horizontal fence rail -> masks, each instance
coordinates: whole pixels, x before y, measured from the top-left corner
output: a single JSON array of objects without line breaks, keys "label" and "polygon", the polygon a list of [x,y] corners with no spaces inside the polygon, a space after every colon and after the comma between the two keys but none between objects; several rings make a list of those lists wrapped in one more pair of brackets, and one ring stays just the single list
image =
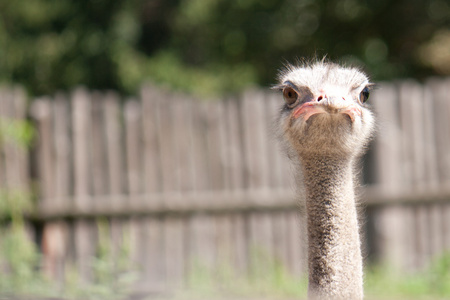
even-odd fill
[{"label": "horizontal fence rail", "polygon": [[[0,120],[23,119],[30,115],[37,132],[37,139],[31,153],[2,142],[0,148],[0,189],[15,187],[28,190],[31,182],[37,182],[38,199],[36,212],[29,216],[31,220],[43,224],[41,242],[44,260],[43,270],[53,278],[64,278],[69,265],[75,264],[81,279],[87,282],[93,279],[92,265],[105,232],[113,255],[119,257],[128,248],[127,256],[140,274],[135,289],[140,290],[157,290],[183,286],[199,266],[212,272],[226,264],[238,275],[248,276],[261,254],[269,269],[280,265],[294,276],[302,276],[306,269],[306,238],[301,196],[296,194],[295,170],[278,145],[273,128],[282,100],[279,95],[259,90],[248,90],[239,97],[213,101],[202,101],[147,85],[142,88],[138,99],[122,99],[113,92],[91,92],[79,87],[69,95],[62,94],[35,99],[27,109],[25,96],[20,89],[0,89]],[[368,259],[382,263],[388,263],[399,270],[417,270],[426,266],[432,257],[450,249],[450,79],[431,79],[424,84],[408,81],[381,84],[370,100],[378,119],[378,134],[364,160],[364,183],[359,190],[363,229]]]}]

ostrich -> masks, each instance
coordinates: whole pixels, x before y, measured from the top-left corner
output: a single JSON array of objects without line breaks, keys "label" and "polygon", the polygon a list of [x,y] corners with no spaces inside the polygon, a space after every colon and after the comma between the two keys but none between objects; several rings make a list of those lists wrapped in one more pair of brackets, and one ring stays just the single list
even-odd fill
[{"label": "ostrich", "polygon": [[365,104],[368,98],[371,85],[366,75],[354,68],[348,68],[322,61],[300,66],[289,66],[279,76],[279,84],[275,88],[282,91],[285,103],[282,109],[277,123],[282,141],[289,155],[297,161],[303,179],[306,202],[307,229],[308,235],[308,264],[309,272],[308,297],[314,299],[363,299],[363,275],[357,212],[355,200],[355,165],[362,154],[372,134],[374,126],[374,116]]}]

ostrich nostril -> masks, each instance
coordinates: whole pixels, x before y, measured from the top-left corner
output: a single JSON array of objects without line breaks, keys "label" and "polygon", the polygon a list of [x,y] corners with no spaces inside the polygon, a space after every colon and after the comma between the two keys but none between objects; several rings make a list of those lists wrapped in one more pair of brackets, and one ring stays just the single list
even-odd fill
[{"label": "ostrich nostril", "polygon": [[319,96],[317,100],[317,101],[321,101],[323,98],[323,96]]}]

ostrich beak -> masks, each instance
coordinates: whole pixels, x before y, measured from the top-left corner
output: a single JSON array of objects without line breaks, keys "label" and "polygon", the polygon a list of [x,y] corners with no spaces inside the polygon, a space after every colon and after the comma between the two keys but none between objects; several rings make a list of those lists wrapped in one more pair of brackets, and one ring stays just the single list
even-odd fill
[{"label": "ostrich beak", "polygon": [[313,115],[315,114],[324,113],[326,112],[322,105],[318,105],[318,102],[307,102],[296,108],[292,114],[292,117],[295,119],[300,118],[298,117],[302,116],[303,120],[306,121]]},{"label": "ostrich beak", "polygon": [[305,122],[313,115],[323,113],[340,113],[348,115],[353,123],[357,116],[361,116],[362,110],[355,104],[349,104],[345,103],[345,106],[337,105],[332,105],[335,103],[330,103],[326,101],[321,102],[313,101],[305,103],[295,109],[292,114],[292,118],[295,119],[302,117]]}]

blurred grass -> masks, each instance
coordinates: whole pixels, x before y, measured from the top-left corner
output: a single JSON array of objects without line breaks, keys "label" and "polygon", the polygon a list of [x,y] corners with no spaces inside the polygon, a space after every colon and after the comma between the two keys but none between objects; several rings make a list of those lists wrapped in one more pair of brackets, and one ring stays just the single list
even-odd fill
[{"label": "blurred grass", "polygon": [[[204,299],[227,299],[231,300],[252,299],[286,300],[297,299],[306,299],[307,291],[307,278],[292,277],[278,261],[270,261],[267,256],[254,252],[254,260],[249,274],[238,275],[226,266],[230,264],[223,264],[213,270],[208,270],[205,266],[197,265],[189,277],[189,289],[180,292],[170,299],[182,300],[193,299],[197,300]],[[368,267],[365,273],[365,291],[366,299],[409,299],[413,300],[434,299],[450,299],[450,253],[444,253],[433,261],[428,268],[420,272],[412,273],[401,273],[393,271],[390,267],[377,265]]]},{"label": "blurred grass", "polygon": [[[133,282],[138,279],[136,269],[128,258],[128,251],[125,247],[120,250],[119,256],[113,257],[106,220],[99,220],[98,225],[101,238],[96,256],[92,260],[94,279],[90,284],[82,283],[74,267],[67,269],[65,279],[62,286],[52,282],[43,276],[38,267],[39,255],[35,246],[29,241],[24,230],[19,227],[9,229],[9,233],[4,235],[0,256],[3,264],[8,263],[10,272],[0,274],[0,299],[9,299],[13,297],[17,299],[37,299],[47,297],[57,299],[131,299]],[[192,270],[187,279],[186,287],[157,298],[153,295],[145,299],[196,300],[209,299],[226,300],[279,300],[306,299],[307,289],[307,278],[292,276],[280,262],[272,259],[262,251],[253,250],[252,261],[248,271],[239,273],[230,267],[230,263],[225,260],[212,269],[199,261],[193,263]],[[365,270],[365,289],[366,299],[450,299],[450,253],[445,253],[437,258],[423,271],[410,274],[395,272],[388,267],[372,266]]]}]

